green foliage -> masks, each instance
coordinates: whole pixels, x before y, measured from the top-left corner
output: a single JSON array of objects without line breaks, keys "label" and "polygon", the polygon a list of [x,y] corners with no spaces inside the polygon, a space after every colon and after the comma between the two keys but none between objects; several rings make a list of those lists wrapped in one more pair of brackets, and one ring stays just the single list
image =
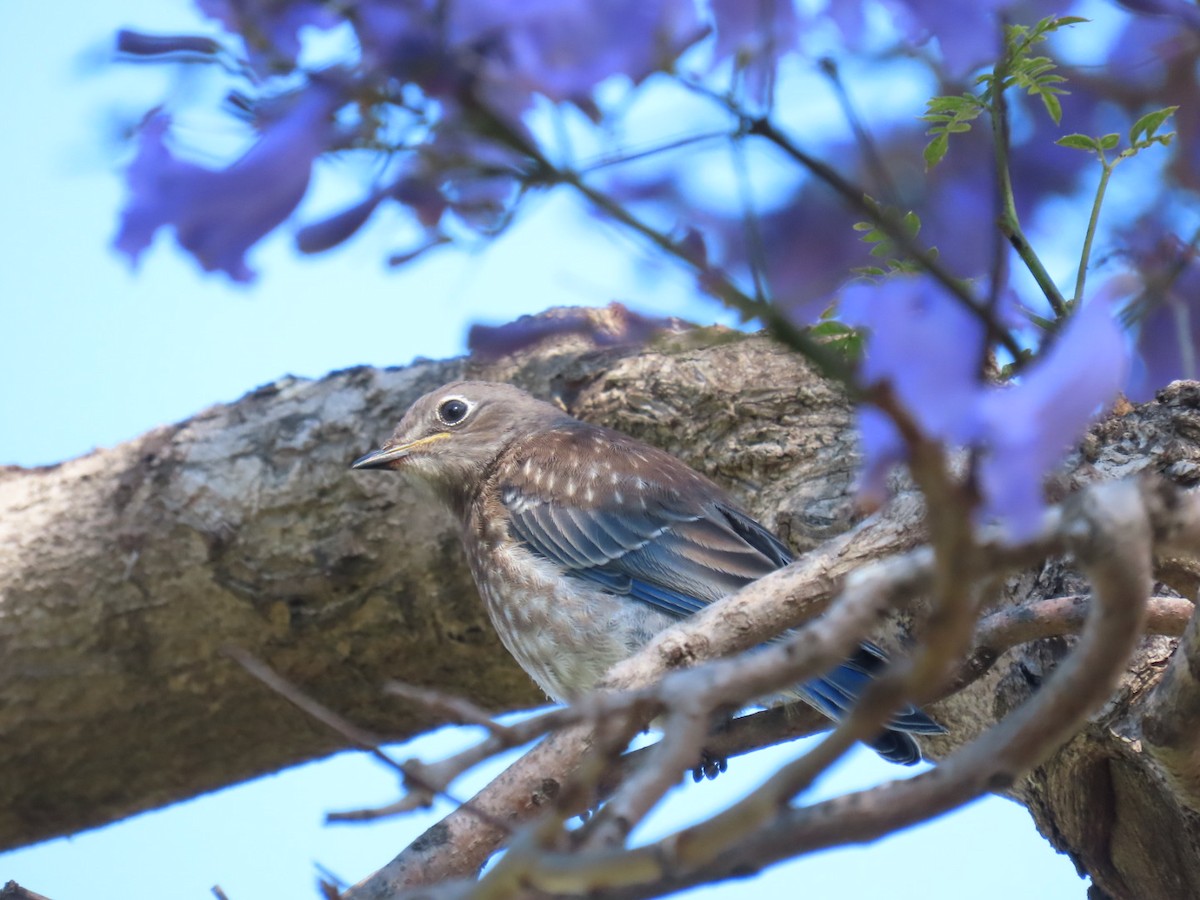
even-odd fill
[{"label": "green foliage", "polygon": [[[880,218],[889,217],[896,221],[909,238],[916,238],[920,231],[921,223],[916,213],[911,210],[899,216],[898,211],[878,205],[871,197],[865,199],[876,209],[879,218],[872,222],[857,222],[852,226],[854,230],[862,233],[860,239],[864,243],[872,245],[870,254],[883,262],[882,266],[859,267],[852,270],[857,275],[879,277],[898,272],[915,273],[924,270],[919,263],[895,257],[896,249],[893,242],[882,228],[875,224]],[[937,248],[931,248],[929,252],[932,259],[937,257]]]},{"label": "green foliage", "polygon": [[1015,87],[1040,100],[1052,120],[1057,124],[1061,121],[1062,110],[1059,95],[1067,93],[1061,86],[1067,80],[1056,72],[1057,66],[1048,56],[1032,56],[1032,49],[1062,28],[1089,21],[1077,16],[1046,17],[1033,26],[1011,25],[1005,28],[1005,51],[991,72],[979,75],[974,83],[981,92],[957,95],[937,96],[927,102],[927,112],[920,118],[932,124],[926,133],[933,137],[924,150],[925,167],[930,170],[943,159],[949,148],[950,134],[969,132],[972,122],[985,112],[994,113],[1001,93]]},{"label": "green foliage", "polygon": [[1060,86],[1067,79],[1055,73],[1057,66],[1049,57],[1032,55],[1033,48],[1061,29],[1088,21],[1084,18],[1075,16],[1047,17],[1033,26],[1011,25],[1005,28],[1005,53],[990,75],[980,76],[978,83],[985,85],[984,102],[990,105],[994,100],[996,90],[1003,91],[1016,87],[1041,100],[1047,112],[1056,124],[1060,123],[1062,111],[1058,95],[1066,93]]},{"label": "green foliage", "polygon": [[849,363],[854,363],[861,358],[864,342],[863,333],[859,330],[831,318],[836,313],[832,307],[826,313],[823,320],[809,329],[809,334],[839,354]]},{"label": "green foliage", "polygon": [[1120,137],[1116,132],[1097,137],[1076,133],[1067,135],[1057,140],[1057,145],[1095,154],[1102,164],[1109,170],[1118,163],[1154,145],[1168,146],[1175,136],[1175,132],[1157,133],[1179,106],[1170,106],[1143,114],[1131,127],[1128,136],[1129,146],[1112,159],[1108,159],[1108,151],[1114,150],[1120,142]]},{"label": "green foliage", "polygon": [[933,168],[944,158],[949,146],[949,135],[957,133],[964,133],[970,130],[970,124],[987,109],[981,99],[972,94],[966,93],[956,96],[939,96],[931,98],[927,103],[927,113],[920,118],[932,124],[925,134],[934,136],[924,149],[924,159],[927,170]]},{"label": "green foliage", "polygon": [[1176,132],[1169,132],[1163,135],[1158,135],[1157,131],[1165,122],[1171,116],[1180,108],[1176,105],[1167,107],[1147,113],[1138,119],[1130,129],[1129,136],[1131,154],[1157,143],[1168,147]]},{"label": "green foliage", "polygon": [[1168,146],[1175,135],[1174,131],[1159,135],[1158,131],[1179,107],[1170,106],[1144,114],[1131,127],[1128,135],[1130,146],[1123,150],[1110,160],[1108,154],[1118,146],[1121,137],[1116,133],[1094,136],[1076,133],[1067,135],[1055,141],[1057,145],[1093,153],[1100,162],[1102,169],[1095,196],[1084,242],[1076,282],[1074,299],[1077,303],[1083,296],[1088,264],[1108,181],[1117,164],[1156,144]]},{"label": "green foliage", "polygon": [[1102,154],[1104,150],[1113,149],[1119,141],[1119,135],[1115,133],[1108,134],[1101,137],[1094,137],[1077,133],[1073,133],[1058,139],[1055,143],[1060,146],[1094,152]]}]

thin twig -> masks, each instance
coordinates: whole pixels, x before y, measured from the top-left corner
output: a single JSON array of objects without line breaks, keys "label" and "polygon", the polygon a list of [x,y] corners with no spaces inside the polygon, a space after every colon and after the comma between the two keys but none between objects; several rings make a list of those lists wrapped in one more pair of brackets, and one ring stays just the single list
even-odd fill
[{"label": "thin twig", "polygon": [[[355,725],[304,692],[251,654],[232,644],[221,647],[222,654],[230,658],[265,685],[311,717],[320,722],[404,777],[405,781],[417,789],[417,797],[413,802],[413,806],[429,805],[424,795],[441,796],[471,814],[506,830],[506,825],[447,792],[445,783],[435,783],[425,778],[420,765],[412,762],[403,763],[395,759],[383,749],[384,739]],[[347,813],[335,814],[345,820]]]},{"label": "thin twig", "polygon": [[861,151],[877,186],[877,190],[884,203],[894,208],[898,208],[900,204],[900,195],[875,141],[857,111],[841,78],[836,61],[830,57],[823,57],[818,62],[818,68],[831,84],[840,107],[855,136],[855,140]]},{"label": "thin twig", "polygon": [[576,170],[583,176],[602,169],[635,161],[669,152],[696,144],[733,136],[728,128],[697,134],[693,134],[640,149],[604,155],[594,160],[582,163]]}]

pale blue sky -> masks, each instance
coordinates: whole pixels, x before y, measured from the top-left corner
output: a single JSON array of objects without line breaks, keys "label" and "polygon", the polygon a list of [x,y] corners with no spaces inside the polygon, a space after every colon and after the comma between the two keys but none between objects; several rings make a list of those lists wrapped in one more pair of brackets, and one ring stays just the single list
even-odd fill
[{"label": "pale blue sky", "polygon": [[[249,290],[201,273],[161,235],[136,275],[108,250],[122,194],[113,128],[119,114],[131,120],[164,98],[192,89],[189,82],[149,66],[111,67],[103,62],[111,33],[122,25],[168,32],[197,26],[189,4],[123,0],[100,4],[77,1],[57,4],[9,4],[0,38],[0,65],[9,96],[6,140],[0,142],[0,167],[7,175],[0,208],[0,464],[43,465],[121,442],[159,424],[181,419],[288,373],[312,376],[356,364],[392,365],[462,352],[466,326],[475,319],[502,321],[557,304],[602,304],[618,298],[642,309],[712,321],[718,311],[692,298],[682,277],[645,278],[648,261],[562,196],[542,200],[508,236],[484,253],[439,255],[399,272],[388,271],[382,260],[397,248],[387,215],[343,251],[314,259],[298,259],[285,236],[272,237],[250,257],[263,276]],[[364,757],[343,755],[87,833],[0,856],[0,884],[11,878],[56,900],[203,898],[218,883],[232,899],[313,897],[317,863],[354,882],[391,857],[430,820],[417,817],[364,827],[322,827],[324,811],[387,803],[395,796],[392,776]],[[693,896],[856,897],[926,900],[1083,897],[1084,889],[1068,860],[1051,852],[1020,807],[995,798],[868,848],[830,852],[765,874],[751,887],[743,882]],[[737,760],[719,781],[682,790],[645,833],[726,802],[764,775],[791,747]],[[822,794],[907,773],[862,752],[820,784]],[[452,731],[397,753],[440,752],[464,735]],[[327,207],[340,179],[335,175],[314,205]]]}]

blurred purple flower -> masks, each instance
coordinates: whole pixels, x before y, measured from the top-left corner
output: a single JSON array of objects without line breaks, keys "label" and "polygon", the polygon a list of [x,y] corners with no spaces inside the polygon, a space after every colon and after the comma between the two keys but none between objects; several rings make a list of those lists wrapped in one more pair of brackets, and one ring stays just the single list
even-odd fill
[{"label": "blurred purple flower", "polygon": [[525,108],[534,92],[557,102],[573,102],[586,111],[593,111],[592,93],[608,77],[623,75],[638,83],[654,72],[667,69],[684,50],[703,37],[707,30],[699,18],[692,0],[610,0],[602,3],[591,0],[526,0],[518,4],[504,4],[489,0],[458,0],[449,9],[449,33],[452,46],[471,49],[476,55],[475,71],[485,85],[487,97],[502,91],[509,99],[503,105],[508,108]]},{"label": "blurred purple flower", "polygon": [[893,467],[906,461],[908,457],[907,448],[891,419],[875,407],[861,403],[856,409],[856,420],[863,461],[857,482],[857,501],[866,509],[872,511],[882,506],[890,494],[887,483],[887,477]]},{"label": "blurred purple flower", "polygon": [[[1036,529],[1043,507],[1042,480],[1080,438],[1096,412],[1111,403],[1125,382],[1129,358],[1127,343],[1112,314],[1118,300],[1125,298],[1118,284],[1110,285],[1074,315],[1047,354],[1010,387],[987,386],[980,382],[979,371],[986,335],[980,320],[926,276],[893,277],[879,284],[855,283],[840,294],[839,318],[870,333],[858,378],[865,388],[886,386],[924,435],[949,447],[968,446],[980,452],[980,519],[1001,521],[1014,541],[1024,539]],[[886,476],[891,466],[906,459],[907,447],[892,421],[873,407],[861,407],[858,414],[864,460],[859,493],[865,503],[876,507],[886,495]]]},{"label": "blurred purple flower", "polygon": [[[468,118],[458,113],[453,104],[448,104],[446,114],[422,149],[420,165],[423,181],[429,185],[436,185],[445,205],[471,228],[482,233],[490,232],[503,221],[519,189],[520,177],[527,165],[526,158],[512,149],[472,129]],[[535,141],[518,121],[512,127],[521,139],[533,146]]]},{"label": "blurred purple flower", "polygon": [[983,501],[980,517],[1002,521],[1013,541],[1028,538],[1036,531],[1044,508],[1042,480],[1079,440],[1094,417],[1110,405],[1124,385],[1129,369],[1129,352],[1126,338],[1113,316],[1117,301],[1127,297],[1112,284],[1074,313],[1049,351],[1012,386],[989,389],[980,406],[982,456],[979,472]]},{"label": "blurred purple flower", "polygon": [[891,0],[887,4],[893,11],[909,39],[914,44],[925,44],[931,37],[938,40],[947,73],[954,78],[964,77],[977,67],[994,60],[999,54],[1000,40],[997,12],[1014,5],[1008,0]]},{"label": "blurred purple flower", "polygon": [[[854,282],[840,294],[837,317],[844,322],[867,330],[869,335],[858,379],[865,388],[887,386],[927,437],[953,445],[969,442],[975,434],[975,417],[981,391],[979,380],[985,332],[978,320],[927,276],[901,276],[878,282]],[[874,509],[887,495],[886,476],[893,465],[907,459],[907,447],[892,420],[872,406],[859,406],[858,417],[864,461],[858,487],[862,503]]]},{"label": "blurred purple flower", "polygon": [[117,32],[116,47],[117,53],[140,57],[214,57],[222,51],[222,45],[213,38],[199,35],[156,35],[126,29],[122,29]]},{"label": "blurred purple flower", "polygon": [[[882,4],[892,15],[897,28],[903,32],[907,43],[921,47],[936,38],[941,51],[946,75],[960,80],[978,67],[994,61],[1000,48],[1000,12],[1008,21],[1031,24],[1047,16],[1065,13],[1064,4],[1050,0],[882,0]],[[828,4],[826,13],[837,25],[849,44],[861,47],[867,36],[866,19],[863,0],[837,0]]]},{"label": "blurred purple flower", "polygon": [[1120,5],[1133,12],[1149,16],[1159,16],[1172,18],[1194,29],[1200,28],[1200,10],[1195,3],[1184,0],[1116,0]]},{"label": "blurred purple flower", "polygon": [[985,347],[985,330],[979,319],[926,275],[892,277],[877,283],[857,281],[840,294],[838,319],[869,331],[870,337],[858,376],[864,386],[889,385],[898,402],[910,413],[926,436],[949,443],[966,444],[976,437],[975,410],[980,390],[979,378]]},{"label": "blurred purple flower", "polygon": [[296,238],[297,249],[302,253],[309,254],[323,252],[342,243],[351,237],[365,224],[381,201],[387,196],[386,192],[377,192],[370,195],[362,201],[336,214],[314,223],[304,226],[297,231]]},{"label": "blurred purple flower", "polygon": [[1200,366],[1196,363],[1200,348],[1200,311],[1194,307],[1200,295],[1192,294],[1190,303],[1177,295],[1171,296],[1158,303],[1145,317],[1139,327],[1133,371],[1127,395],[1134,403],[1151,400],[1157,390],[1176,380],[1200,378]]},{"label": "blurred purple flower", "polygon": [[[1105,65],[1105,71],[1119,74],[1101,82],[1101,89],[1123,118],[1121,125],[1108,130],[1124,131],[1127,123],[1148,110],[1173,105],[1180,106],[1164,130],[1177,133],[1170,159],[1169,172],[1180,184],[1193,190],[1200,190],[1200,110],[1194,101],[1200,90],[1197,71],[1200,64],[1200,29],[1182,27],[1175,16],[1132,16],[1122,32],[1114,40]],[[1188,3],[1195,11],[1195,16],[1200,17],[1200,7]]]},{"label": "blurred purple flower", "polygon": [[250,281],[254,276],[243,260],[248,248],[289,217],[307,190],[313,159],[327,148],[332,135],[331,115],[343,101],[341,90],[321,81],[314,81],[297,97],[289,113],[264,129],[261,137],[247,153],[225,169],[214,170],[175,158],[165,143],[170,118],[158,111],[143,125],[137,154],[128,171],[129,197],[114,246],[136,263],[160,226],[174,225],[178,242],[195,257],[206,271],[223,271],[236,281]]},{"label": "blurred purple flower", "polygon": [[322,252],[338,245],[352,237],[369,219],[379,205],[387,199],[393,199],[410,208],[426,232],[426,239],[440,244],[446,242],[437,227],[448,203],[433,183],[413,174],[406,174],[394,182],[391,187],[374,191],[361,201],[333,215],[299,229],[296,238],[299,251],[308,254]]},{"label": "blurred purple flower", "polygon": [[282,65],[287,66],[294,65],[299,55],[301,47],[299,33],[302,28],[310,26],[327,30],[340,23],[341,17],[330,5],[313,0],[195,0],[197,8],[204,14],[220,22],[227,32],[243,37],[252,64],[259,72],[268,72]]},{"label": "blurred purple flower", "polygon": [[773,90],[776,71],[780,57],[796,48],[799,24],[793,0],[711,0],[710,4],[716,32],[716,41],[713,57],[714,65],[732,59],[735,71],[743,73],[747,94],[753,102],[762,106],[768,102]]},{"label": "blurred purple flower", "polygon": [[452,94],[461,81],[444,39],[444,29],[439,21],[438,3],[433,0],[361,0],[352,8],[352,20],[362,53],[362,69],[369,80],[382,83],[394,78],[397,82],[417,84],[430,97],[440,97]]},{"label": "blurred purple flower", "polygon": [[1149,306],[1139,325],[1134,349],[1133,372],[1127,392],[1130,399],[1138,403],[1151,399],[1156,391],[1175,380],[1200,378],[1200,267],[1196,260],[1196,249],[1188,246],[1175,235],[1165,233],[1148,220],[1141,220],[1132,235],[1130,254],[1139,271],[1141,283],[1149,286],[1168,284],[1143,300]]}]

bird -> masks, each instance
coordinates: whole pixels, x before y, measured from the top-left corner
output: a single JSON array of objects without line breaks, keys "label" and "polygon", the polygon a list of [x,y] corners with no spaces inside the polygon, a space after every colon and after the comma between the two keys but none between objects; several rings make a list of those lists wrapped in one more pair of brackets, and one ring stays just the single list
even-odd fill
[{"label": "bird", "polygon": [[[417,398],[383,446],[356,459],[350,468],[397,470],[426,485],[458,520],[469,566],[490,619],[504,646],[551,699],[566,703],[597,685],[610,667],[636,652],[661,630],[792,561],[790,548],[739,506],[722,488],[670,454],[621,433],[580,420],[512,385],[480,381],[456,381]],[[831,671],[796,686],[793,694],[835,721],[846,714],[869,681],[888,665],[884,651],[864,640],[853,655]],[[922,760],[914,735],[942,733],[944,729],[917,707],[904,706],[869,744],[883,759],[908,766]],[[712,778],[725,764],[703,762],[699,771]]]}]

